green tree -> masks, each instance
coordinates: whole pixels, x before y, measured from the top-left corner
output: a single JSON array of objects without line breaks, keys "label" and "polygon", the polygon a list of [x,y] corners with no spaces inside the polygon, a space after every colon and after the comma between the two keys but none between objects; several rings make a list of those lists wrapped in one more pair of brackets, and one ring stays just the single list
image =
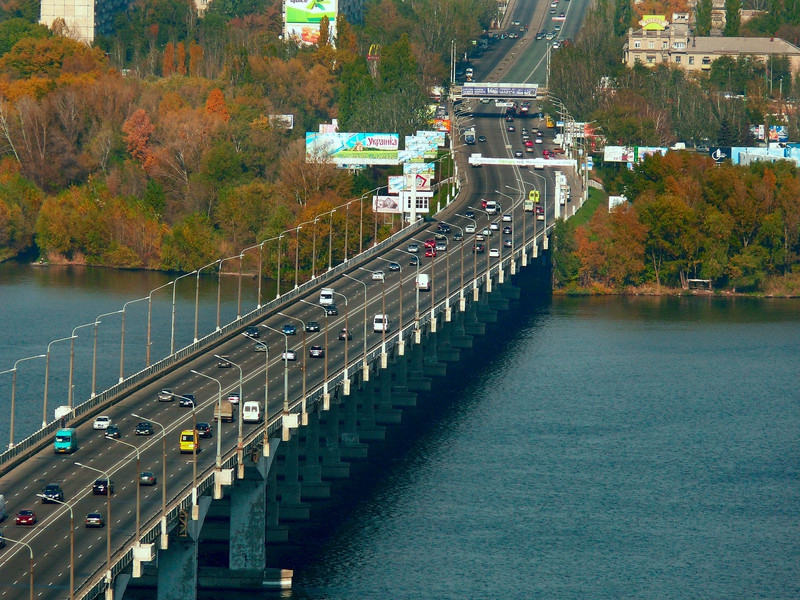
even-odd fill
[{"label": "green tree", "polygon": [[43,25],[31,23],[23,18],[13,18],[6,21],[0,22],[0,56],[10,51],[13,46],[19,41],[24,38],[43,39],[51,36],[50,31]]},{"label": "green tree", "polygon": [[633,18],[633,12],[630,0],[616,0],[615,4],[614,19],[614,34],[618,37],[622,37],[626,35],[632,24]]},{"label": "green tree", "polygon": [[723,35],[726,37],[738,37],[741,24],[741,9],[742,5],[741,0],[725,0],[725,10],[726,20]]},{"label": "green tree", "polygon": [[695,7],[695,24],[697,36],[706,37],[710,35],[712,23],[712,16],[713,4],[712,0],[698,0],[698,1]]}]

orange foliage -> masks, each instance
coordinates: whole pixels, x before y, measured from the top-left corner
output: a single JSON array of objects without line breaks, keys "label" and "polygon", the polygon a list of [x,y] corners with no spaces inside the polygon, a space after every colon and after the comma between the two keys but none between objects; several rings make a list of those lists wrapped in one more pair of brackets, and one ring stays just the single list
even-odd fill
[{"label": "orange foliage", "polygon": [[125,139],[128,152],[141,164],[145,165],[149,156],[150,152],[148,145],[150,137],[155,129],[146,113],[143,109],[138,109],[123,125],[122,130],[126,135]]},{"label": "orange foliage", "polygon": [[640,2],[636,2],[632,3],[633,10],[637,17],[637,24],[643,15],[664,15],[668,21],[671,21],[673,13],[691,13],[688,0],[643,0]]},{"label": "orange foliage", "polygon": [[162,75],[165,77],[170,77],[175,71],[175,52],[173,42],[168,42],[164,51],[163,58]]},{"label": "orange foliage", "polygon": [[204,55],[202,46],[201,46],[191,41],[189,49],[189,73],[191,77],[199,77],[203,62],[203,57]]},{"label": "orange foliage", "polygon": [[175,55],[176,69],[178,74],[182,75],[186,75],[187,71],[186,64],[186,55],[185,46],[183,42],[179,42],[177,46]]},{"label": "orange foliage", "polygon": [[214,88],[210,93],[206,102],[205,110],[207,114],[216,116],[224,122],[227,123],[230,119],[230,115],[223,94],[219,88]]}]

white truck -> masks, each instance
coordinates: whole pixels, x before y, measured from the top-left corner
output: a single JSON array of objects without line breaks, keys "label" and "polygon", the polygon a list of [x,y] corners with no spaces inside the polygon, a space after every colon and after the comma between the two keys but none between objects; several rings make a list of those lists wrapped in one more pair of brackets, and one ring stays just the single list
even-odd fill
[{"label": "white truck", "polygon": [[243,404],[242,420],[243,422],[252,423],[259,423],[262,419],[260,402],[255,401],[248,401]]}]

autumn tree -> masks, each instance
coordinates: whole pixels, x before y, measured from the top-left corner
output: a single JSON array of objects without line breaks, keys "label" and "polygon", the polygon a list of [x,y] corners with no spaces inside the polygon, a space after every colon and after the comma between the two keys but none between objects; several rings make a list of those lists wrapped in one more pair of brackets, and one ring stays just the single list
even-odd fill
[{"label": "autumn tree", "polygon": [[177,73],[182,76],[186,75],[187,71],[186,64],[186,55],[185,46],[183,42],[178,42],[175,53],[176,69]]},{"label": "autumn tree", "polygon": [[170,77],[175,71],[175,49],[171,41],[166,46],[164,51],[162,63],[162,75],[165,77]]},{"label": "autumn tree", "polygon": [[199,77],[202,71],[203,63],[203,47],[193,42],[189,46],[189,75],[192,77]]},{"label": "autumn tree", "polygon": [[218,88],[214,88],[209,94],[205,107],[206,113],[215,117],[226,123],[230,120],[230,115],[222,91]]},{"label": "autumn tree", "polygon": [[123,125],[122,130],[125,135],[125,141],[127,149],[131,156],[143,166],[147,164],[151,151],[148,146],[151,136],[155,128],[147,115],[143,109],[137,109]]}]

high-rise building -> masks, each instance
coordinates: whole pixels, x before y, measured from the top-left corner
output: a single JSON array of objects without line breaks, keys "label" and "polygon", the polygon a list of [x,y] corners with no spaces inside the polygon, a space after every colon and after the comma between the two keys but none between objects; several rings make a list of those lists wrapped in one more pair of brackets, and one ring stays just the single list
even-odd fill
[{"label": "high-rise building", "polygon": [[41,0],[40,23],[50,28],[59,19],[63,20],[71,37],[91,44],[97,35],[111,33],[115,16],[120,12],[128,7],[129,0]]}]

